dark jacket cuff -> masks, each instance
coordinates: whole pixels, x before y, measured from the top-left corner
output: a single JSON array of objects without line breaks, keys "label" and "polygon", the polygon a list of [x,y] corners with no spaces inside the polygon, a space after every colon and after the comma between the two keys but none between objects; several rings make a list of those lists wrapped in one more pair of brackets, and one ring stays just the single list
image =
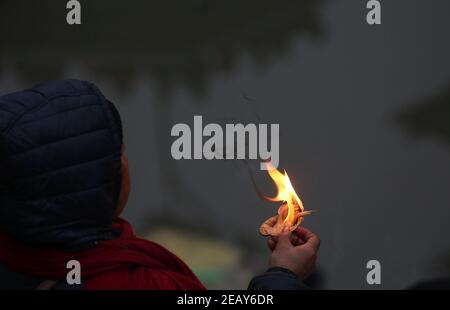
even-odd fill
[{"label": "dark jacket cuff", "polygon": [[304,282],[291,271],[285,268],[279,267],[272,267],[262,274],[253,278],[248,286],[248,290],[307,290],[310,288],[304,284]]}]

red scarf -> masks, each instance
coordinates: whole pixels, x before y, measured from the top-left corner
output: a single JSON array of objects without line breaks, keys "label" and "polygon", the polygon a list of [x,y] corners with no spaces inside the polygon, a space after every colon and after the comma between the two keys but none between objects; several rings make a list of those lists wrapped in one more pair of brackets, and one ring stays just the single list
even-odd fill
[{"label": "red scarf", "polygon": [[35,247],[28,247],[13,240],[0,232],[0,261],[7,265],[10,269],[39,278],[53,280],[65,280],[68,272],[66,265],[69,260],[79,260],[81,267],[81,274],[85,289],[133,289],[142,290],[163,289],[167,290],[182,289],[200,290],[205,288],[185,263],[176,256],[161,246],[153,242],[138,238],[134,235],[131,225],[123,219],[118,218],[114,221],[113,227],[122,229],[121,236],[116,239],[99,242],[97,246],[87,251],[72,253],[51,248]]}]

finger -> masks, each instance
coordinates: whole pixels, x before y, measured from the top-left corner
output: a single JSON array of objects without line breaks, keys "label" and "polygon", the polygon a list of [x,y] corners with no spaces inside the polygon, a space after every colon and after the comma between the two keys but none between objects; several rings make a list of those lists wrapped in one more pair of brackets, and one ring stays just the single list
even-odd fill
[{"label": "finger", "polygon": [[[267,241],[267,245],[272,252],[276,246],[278,239],[278,237],[276,236],[271,236]],[[291,234],[290,237],[291,244],[295,246],[303,245],[304,243],[304,241],[294,234]]]},{"label": "finger", "polygon": [[304,244],[304,241],[300,238],[294,233],[292,234],[291,235],[291,242],[294,246],[298,246]]},{"label": "finger", "polygon": [[276,243],[275,249],[280,248],[292,247],[293,246],[290,239],[291,232],[284,232],[278,235],[278,239]]},{"label": "finger", "polygon": [[295,235],[297,234],[292,233],[290,236],[290,240],[293,245],[297,245],[296,244],[299,240],[298,236]]},{"label": "finger", "polygon": [[276,241],[274,239],[270,238],[267,241],[267,245],[271,251],[273,251],[276,245]]},{"label": "finger", "polygon": [[311,233],[311,231],[305,227],[299,226],[294,230],[294,234],[300,238],[302,239],[306,239],[306,236]]},{"label": "finger", "polygon": [[295,231],[295,233],[299,238],[303,240],[305,245],[311,246],[315,251],[317,251],[320,245],[320,239],[313,233],[308,229],[304,227],[298,227]]},{"label": "finger", "polygon": [[294,232],[295,234],[305,242],[314,235],[310,230],[304,227],[298,227]]},{"label": "finger", "polygon": [[313,250],[318,251],[318,250],[320,246],[320,240],[318,237],[318,236],[311,232],[309,232],[305,237],[304,239],[305,243],[303,246],[310,246]]}]

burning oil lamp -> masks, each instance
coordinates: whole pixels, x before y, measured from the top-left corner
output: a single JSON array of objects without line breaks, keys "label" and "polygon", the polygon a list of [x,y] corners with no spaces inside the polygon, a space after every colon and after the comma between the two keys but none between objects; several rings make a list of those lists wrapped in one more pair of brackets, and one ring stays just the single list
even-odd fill
[{"label": "burning oil lamp", "polygon": [[273,167],[270,163],[266,163],[268,173],[277,188],[277,192],[276,196],[272,198],[264,195],[264,199],[274,202],[282,202],[282,203],[278,210],[278,214],[265,221],[260,227],[259,231],[262,236],[276,236],[283,232],[294,231],[301,223],[304,216],[310,215],[313,211],[305,211],[304,208],[303,203],[294,190],[286,171],[283,173]]}]

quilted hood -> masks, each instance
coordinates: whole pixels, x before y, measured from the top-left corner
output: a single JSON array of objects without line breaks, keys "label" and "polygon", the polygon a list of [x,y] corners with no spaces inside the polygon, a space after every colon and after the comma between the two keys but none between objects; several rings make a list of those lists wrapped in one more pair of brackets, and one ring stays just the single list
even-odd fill
[{"label": "quilted hood", "polygon": [[70,250],[79,250],[94,246],[97,241],[115,238],[119,232],[112,230],[112,223],[120,192],[121,176],[121,164],[122,128],[119,114],[112,103],[91,83],[77,80],[63,80],[42,83],[30,89],[5,95],[0,97],[0,230],[19,240],[32,245],[45,245]]}]

